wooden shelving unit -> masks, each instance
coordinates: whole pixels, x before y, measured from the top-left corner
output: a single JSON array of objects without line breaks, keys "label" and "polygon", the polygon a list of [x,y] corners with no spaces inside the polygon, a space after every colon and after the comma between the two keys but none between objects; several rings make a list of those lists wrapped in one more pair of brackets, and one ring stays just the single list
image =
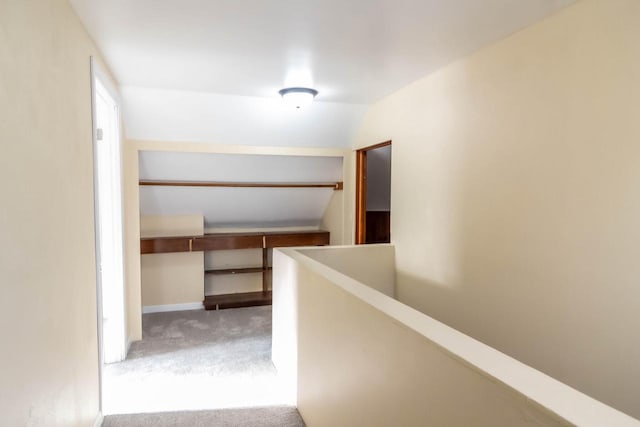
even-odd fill
[{"label": "wooden shelving unit", "polygon": [[141,239],[141,254],[226,250],[247,249],[262,249],[262,266],[243,268],[213,269],[206,269],[203,274],[216,275],[225,275],[262,273],[262,291],[206,296],[203,302],[206,310],[265,305],[270,305],[272,301],[272,293],[268,286],[271,280],[272,267],[268,265],[268,251],[275,247],[310,246],[317,246],[328,245],[330,236],[328,231],[315,230],[307,231],[240,233],[216,233],[197,236],[161,237]]},{"label": "wooden shelving unit", "polygon": [[205,296],[205,300],[202,302],[207,310],[234,308],[268,305],[272,305],[272,291],[267,291],[265,292],[260,291],[256,292],[250,292],[230,294],[215,295]]},{"label": "wooden shelving unit", "polygon": [[[268,251],[273,247],[307,246],[329,245],[329,231],[293,231],[288,232],[238,233],[222,233],[206,234],[202,236],[190,236],[147,238],[141,239],[141,254],[248,249],[262,249],[262,265],[258,267],[215,269],[205,269],[204,274],[209,275],[262,274],[262,291],[206,296],[203,302],[206,309],[216,309],[271,304],[272,298],[269,286],[272,270],[268,263]],[[331,188],[337,191],[343,190],[343,182],[223,182],[201,181],[151,180],[139,180],[139,186],[190,187],[221,187],[244,188]]]}]

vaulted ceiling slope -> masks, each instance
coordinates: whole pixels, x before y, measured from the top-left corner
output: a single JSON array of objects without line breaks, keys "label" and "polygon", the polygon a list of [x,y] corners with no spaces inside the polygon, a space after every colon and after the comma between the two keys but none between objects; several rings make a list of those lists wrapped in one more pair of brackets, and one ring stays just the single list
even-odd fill
[{"label": "vaulted ceiling slope", "polygon": [[120,84],[165,89],[202,91],[236,95],[275,97],[280,87],[297,85],[314,86],[320,93],[317,100],[350,103],[370,103],[443,66],[452,61],[531,24],[574,2],[569,0],[270,0],[69,0],[98,45]]},{"label": "vaulted ceiling slope", "polygon": [[[140,210],[142,215],[183,215],[202,214],[206,227],[225,228],[309,226],[318,227],[334,192],[332,188],[241,188],[140,186]],[[139,154],[139,171],[141,180],[282,183],[316,183],[342,181],[342,157],[275,156],[158,152],[146,151]]]}]

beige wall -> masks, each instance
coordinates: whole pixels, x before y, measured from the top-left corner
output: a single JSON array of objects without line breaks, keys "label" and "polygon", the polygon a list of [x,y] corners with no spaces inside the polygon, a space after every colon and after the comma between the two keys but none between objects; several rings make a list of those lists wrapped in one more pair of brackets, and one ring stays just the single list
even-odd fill
[{"label": "beige wall", "polygon": [[[291,249],[273,249],[273,299],[272,358],[280,376],[291,392],[290,404],[295,405],[297,385],[298,326],[298,284],[300,279],[298,275],[298,264],[290,257]],[[364,283],[388,296],[393,297],[395,273],[394,247],[389,245],[369,245],[365,246],[331,247],[333,248],[320,247],[296,251],[318,263],[322,263],[327,266]]]},{"label": "beige wall", "polygon": [[0,159],[0,190],[3,200],[0,210],[0,233],[2,244],[0,251],[0,332],[4,342],[0,357],[0,424],[11,426],[92,426],[99,410],[98,361],[94,233],[90,55],[99,55],[97,50],[67,2],[63,0],[3,0],[0,4],[0,138],[2,148]]},{"label": "beige wall", "polygon": [[322,217],[320,229],[330,231],[330,245],[338,245],[342,244],[345,237],[344,216],[344,191],[334,191]]},{"label": "beige wall", "polygon": [[123,174],[124,210],[124,226],[125,230],[124,241],[125,271],[125,285],[126,289],[125,296],[128,342],[142,340],[142,324],[141,320],[142,310],[141,269],[140,240],[140,224],[139,193],[138,150],[130,141],[124,140],[123,145]]},{"label": "beige wall", "polygon": [[[204,298],[204,252],[178,253],[145,254],[140,256],[142,293],[142,303],[143,307],[193,303],[200,303]],[[203,235],[204,225],[202,215],[178,215],[176,216],[142,216],[140,220],[140,232],[142,237],[198,235]]]},{"label": "beige wall", "polygon": [[503,426],[507,427],[539,425],[551,426],[568,425],[502,385],[471,369],[445,353],[439,347],[377,310],[329,283],[323,278],[304,268],[299,268],[298,307],[299,318],[298,329],[298,385],[297,406],[307,426]]},{"label": "beige wall", "polygon": [[640,3],[636,0],[583,0],[546,20],[451,65],[378,102],[370,110],[356,145],[363,146],[388,139],[393,139],[392,194],[392,240],[396,245],[398,298],[448,324],[619,409],[640,418],[640,342],[636,334],[640,318],[640,263],[636,260],[640,238],[640,68]]},{"label": "beige wall", "polygon": [[394,246],[383,244],[377,245],[349,246],[325,248],[301,249],[299,252],[337,271],[363,283],[390,297],[395,299],[395,269]]},{"label": "beige wall", "polygon": [[368,255],[372,264],[385,264],[378,273],[393,272],[393,247],[384,245],[351,247],[276,250],[274,257],[273,360],[280,376],[296,394],[290,402],[296,404],[308,426],[523,426],[527,425],[638,426],[640,422],[585,395],[377,291],[377,278],[363,276],[358,269],[352,269],[364,282],[357,281],[340,265],[340,271],[332,268],[337,256],[348,264],[358,265]]}]

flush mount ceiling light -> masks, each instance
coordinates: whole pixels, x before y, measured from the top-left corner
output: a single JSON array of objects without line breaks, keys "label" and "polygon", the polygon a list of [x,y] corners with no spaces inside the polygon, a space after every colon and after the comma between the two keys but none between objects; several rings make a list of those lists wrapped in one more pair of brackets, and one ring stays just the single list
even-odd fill
[{"label": "flush mount ceiling light", "polygon": [[312,102],[313,98],[318,94],[317,90],[309,88],[297,87],[283,88],[279,92],[283,99],[286,104],[299,109],[308,105]]}]

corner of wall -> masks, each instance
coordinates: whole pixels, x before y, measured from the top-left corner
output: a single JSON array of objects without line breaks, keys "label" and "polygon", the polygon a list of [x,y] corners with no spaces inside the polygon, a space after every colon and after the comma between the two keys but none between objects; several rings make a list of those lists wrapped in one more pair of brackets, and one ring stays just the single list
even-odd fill
[{"label": "corner of wall", "polygon": [[139,190],[138,151],[134,142],[124,139],[123,144],[123,171],[125,230],[125,250],[127,325],[128,341],[137,341],[142,339],[142,311],[141,271],[140,258],[140,223],[139,200]]}]

